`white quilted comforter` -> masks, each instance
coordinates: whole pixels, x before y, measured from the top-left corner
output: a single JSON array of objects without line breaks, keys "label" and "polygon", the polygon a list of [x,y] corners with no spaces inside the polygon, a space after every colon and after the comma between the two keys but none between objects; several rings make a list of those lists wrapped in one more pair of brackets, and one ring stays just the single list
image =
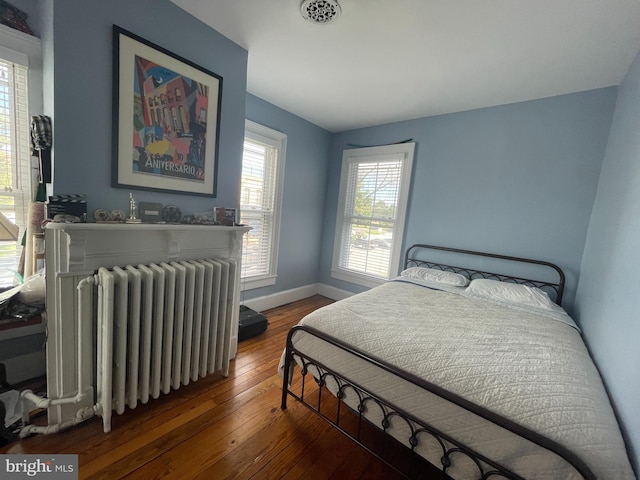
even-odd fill
[{"label": "white quilted comforter", "polygon": [[[300,323],[314,327],[556,441],[577,454],[600,479],[623,480],[634,479],[617,422],[601,380],[578,331],[568,322],[527,311],[517,310],[449,292],[439,291],[408,283],[390,282],[381,286],[325,307],[307,316]],[[369,388],[388,401],[412,413],[492,459],[496,460],[526,478],[567,480],[581,477],[561,459],[526,441],[428,392],[423,391],[314,338],[303,331],[294,336],[295,347],[324,363],[330,368]],[[455,461],[448,473],[455,479],[477,478],[477,470],[466,461]],[[436,465],[440,465],[441,449],[423,437],[417,451]],[[395,425],[394,437],[406,442],[407,436],[401,425]],[[376,412],[370,411],[373,422],[379,424]],[[346,400],[353,406],[353,398]]]}]

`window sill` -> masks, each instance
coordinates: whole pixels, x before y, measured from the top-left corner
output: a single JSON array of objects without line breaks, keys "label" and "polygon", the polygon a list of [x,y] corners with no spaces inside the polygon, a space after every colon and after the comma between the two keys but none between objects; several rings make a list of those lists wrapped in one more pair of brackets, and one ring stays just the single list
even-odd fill
[{"label": "window sill", "polygon": [[274,285],[276,282],[277,275],[271,276],[265,276],[248,279],[242,278],[240,282],[240,287],[241,291],[245,291],[264,287]]},{"label": "window sill", "polygon": [[386,282],[388,280],[377,277],[340,270],[332,269],[331,274],[332,278],[344,281],[371,288],[378,286]]}]

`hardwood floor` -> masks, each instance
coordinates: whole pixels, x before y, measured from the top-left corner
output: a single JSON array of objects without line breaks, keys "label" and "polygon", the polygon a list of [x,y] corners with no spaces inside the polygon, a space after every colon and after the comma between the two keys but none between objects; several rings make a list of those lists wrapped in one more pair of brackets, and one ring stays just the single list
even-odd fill
[{"label": "hardwood floor", "polygon": [[265,312],[270,325],[264,334],[240,343],[237,358],[232,362],[229,377],[215,375],[205,378],[113,418],[111,433],[103,434],[101,419],[95,418],[69,430],[56,434],[35,436],[0,448],[0,453],[42,453],[51,454],[74,453],[79,455],[79,478],[104,479],[226,479],[394,479],[400,476],[295,401],[290,400],[286,411],[280,409],[282,381],[276,370],[288,330],[306,314],[332,301],[326,298],[316,296]]}]

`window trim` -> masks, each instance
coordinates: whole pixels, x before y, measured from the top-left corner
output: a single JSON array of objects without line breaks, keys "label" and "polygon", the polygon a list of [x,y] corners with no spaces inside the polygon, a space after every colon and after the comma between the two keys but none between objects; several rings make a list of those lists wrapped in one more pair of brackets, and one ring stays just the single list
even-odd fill
[{"label": "window trim", "polygon": [[17,63],[21,63],[28,67],[28,83],[29,109],[30,115],[35,115],[42,112],[43,104],[43,88],[42,55],[42,48],[40,39],[0,24],[0,55]]},{"label": "window trim", "polygon": [[276,167],[276,178],[275,187],[274,210],[272,230],[270,263],[268,274],[247,278],[241,277],[241,291],[250,290],[276,284],[277,274],[279,242],[283,196],[287,140],[287,135],[283,133],[247,119],[246,118],[244,138],[248,138],[264,144],[270,145],[278,149],[278,163]]},{"label": "window trim", "polygon": [[[42,47],[41,40],[34,36],[30,35],[0,24],[0,57],[15,64],[19,64],[27,68],[27,80],[28,118],[43,112],[43,80]],[[37,182],[37,163],[30,153],[28,143],[26,144],[27,151],[23,153],[22,157],[27,163],[24,167],[29,173],[21,179],[24,183],[22,200],[27,202],[27,211],[29,202],[33,200],[34,189]],[[31,255],[27,250],[24,272],[25,276],[31,274]],[[21,238],[27,227],[28,211],[24,219],[24,224],[18,223]],[[17,241],[18,253],[22,250],[21,243]],[[29,129],[31,125],[24,126]]]},{"label": "window trim", "polygon": [[415,147],[415,142],[408,142],[399,144],[349,149],[345,149],[343,153],[334,240],[331,273],[332,278],[372,288],[383,283],[388,280],[364,273],[353,272],[340,267],[340,259],[345,213],[349,166],[353,163],[360,163],[370,158],[372,162],[377,157],[402,156],[403,166],[396,210],[397,214],[393,230],[393,247],[390,253],[389,268],[389,279],[399,274],[400,268],[405,222],[408,205]]}]

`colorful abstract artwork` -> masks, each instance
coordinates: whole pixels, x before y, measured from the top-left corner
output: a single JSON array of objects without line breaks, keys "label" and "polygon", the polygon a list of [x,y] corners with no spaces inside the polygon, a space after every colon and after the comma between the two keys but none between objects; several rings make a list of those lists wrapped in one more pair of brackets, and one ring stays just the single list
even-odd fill
[{"label": "colorful abstract artwork", "polygon": [[167,190],[180,193],[215,196],[217,156],[217,141],[219,129],[219,112],[222,82],[221,77],[115,26],[114,27],[114,65],[117,71],[114,80],[114,130],[118,133],[113,145],[116,153],[114,173],[114,186],[155,190]]}]

